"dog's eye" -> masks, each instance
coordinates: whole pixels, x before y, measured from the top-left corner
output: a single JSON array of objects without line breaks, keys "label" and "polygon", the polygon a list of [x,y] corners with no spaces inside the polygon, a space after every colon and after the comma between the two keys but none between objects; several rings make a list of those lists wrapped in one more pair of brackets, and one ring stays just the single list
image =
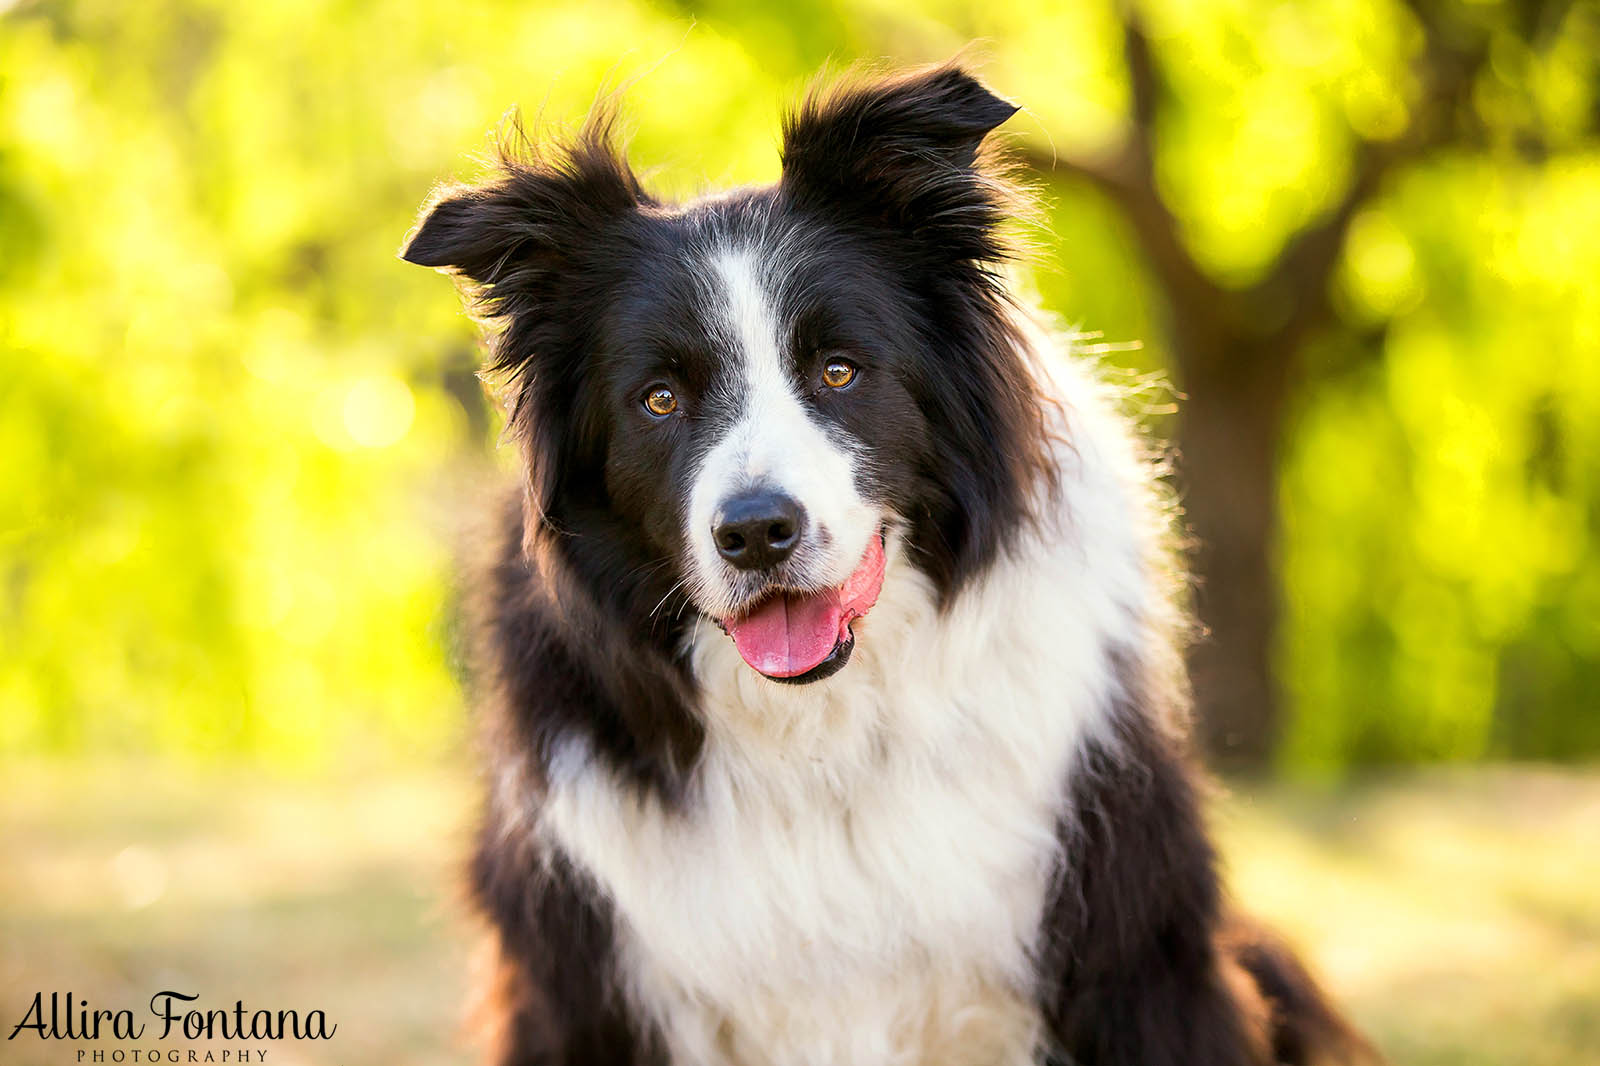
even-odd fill
[{"label": "dog's eye", "polygon": [[839,389],[849,385],[854,379],[857,373],[856,367],[847,361],[835,359],[828,362],[823,369],[822,376],[823,383],[830,388]]},{"label": "dog's eye", "polygon": [[678,401],[672,390],[664,386],[656,386],[649,391],[644,400],[644,406],[653,416],[664,417],[672,414],[678,409]]}]

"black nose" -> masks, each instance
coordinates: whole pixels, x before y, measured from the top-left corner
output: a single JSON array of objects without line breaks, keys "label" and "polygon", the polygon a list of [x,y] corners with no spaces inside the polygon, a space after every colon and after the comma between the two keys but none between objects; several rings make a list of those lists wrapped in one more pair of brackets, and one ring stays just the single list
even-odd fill
[{"label": "black nose", "polygon": [[730,563],[740,569],[755,570],[774,567],[787,558],[798,544],[803,530],[804,512],[796,501],[784,494],[768,489],[759,489],[732,497],[724,501],[713,527],[713,537],[720,555]]}]

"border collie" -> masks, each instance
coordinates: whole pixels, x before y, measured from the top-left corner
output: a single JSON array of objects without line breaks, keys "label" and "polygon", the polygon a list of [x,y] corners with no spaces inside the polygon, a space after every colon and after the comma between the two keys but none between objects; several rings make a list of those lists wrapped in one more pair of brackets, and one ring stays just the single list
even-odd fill
[{"label": "border collie", "polygon": [[488,181],[436,194],[401,255],[460,276],[489,327],[526,473],[495,561],[479,582],[481,700],[487,704],[489,788],[470,884],[494,938],[496,1063],[1201,1066],[1337,1060],[1366,1053],[1288,953],[1225,913],[1181,738],[1185,707],[1171,522],[1153,467],[1095,372],[1012,301],[1003,279],[1010,200],[984,139],[1016,110],[956,65],[880,79],[848,80],[815,91],[783,124],[781,181],[675,205],[649,195],[619,152],[603,105],[568,143],[534,149],[517,137]]}]

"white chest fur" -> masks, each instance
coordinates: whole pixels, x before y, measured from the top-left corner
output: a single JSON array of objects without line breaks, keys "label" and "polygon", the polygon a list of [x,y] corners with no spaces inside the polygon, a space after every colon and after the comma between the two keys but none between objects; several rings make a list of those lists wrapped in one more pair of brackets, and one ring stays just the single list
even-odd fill
[{"label": "white chest fur", "polygon": [[555,765],[541,827],[590,871],[616,902],[633,1001],[659,1023],[677,1062],[836,1066],[873,1063],[1032,1063],[1037,1035],[1031,951],[1057,859],[1056,829],[1072,754],[1085,737],[1102,727],[1111,687],[1107,649],[1135,645],[1152,596],[1147,564],[1150,533],[1132,453],[1086,377],[1067,372],[1070,447],[1063,447],[1060,502],[1018,546],[941,613],[925,580],[892,543],[880,602],[858,626],[854,659],[837,677],[803,687],[777,685],[745,667],[728,639],[707,625],[692,648],[708,739],[688,802],[676,812],[621,786],[575,747]]}]

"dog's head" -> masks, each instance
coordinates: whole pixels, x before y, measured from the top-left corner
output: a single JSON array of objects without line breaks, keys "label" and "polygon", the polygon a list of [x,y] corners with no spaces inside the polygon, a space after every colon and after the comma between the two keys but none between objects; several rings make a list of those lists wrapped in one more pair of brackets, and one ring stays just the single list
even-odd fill
[{"label": "dog's head", "polygon": [[994,268],[1002,256],[1003,188],[986,169],[980,148],[986,134],[1016,111],[961,69],[950,67],[815,92],[785,123],[780,183],[671,206],[647,195],[613,144],[608,116],[593,117],[572,145],[504,157],[500,171],[484,185],[448,190],[429,208],[402,255],[412,263],[452,269],[476,285],[480,308],[496,326],[496,366],[511,374],[512,424],[525,443],[531,538],[562,555],[593,595],[654,636],[696,612],[723,625],[750,666],[775,680],[815,681],[845,666],[853,641],[852,622],[872,608],[884,576],[886,543],[893,543],[947,598],[1000,547],[1024,506],[1038,410]]}]

